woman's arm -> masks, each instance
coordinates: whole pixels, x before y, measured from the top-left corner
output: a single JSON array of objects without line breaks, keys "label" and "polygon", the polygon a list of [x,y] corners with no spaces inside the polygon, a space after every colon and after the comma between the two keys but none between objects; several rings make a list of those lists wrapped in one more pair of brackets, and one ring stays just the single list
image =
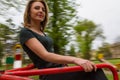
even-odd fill
[{"label": "woman's arm", "polygon": [[48,52],[40,42],[35,38],[32,38],[28,40],[25,44],[37,55],[44,60],[50,62],[63,64],[67,64],[71,63],[82,66],[86,72],[92,71],[93,69],[96,70],[96,67],[93,62],[83,59],[70,56],[65,56],[52,53]]}]

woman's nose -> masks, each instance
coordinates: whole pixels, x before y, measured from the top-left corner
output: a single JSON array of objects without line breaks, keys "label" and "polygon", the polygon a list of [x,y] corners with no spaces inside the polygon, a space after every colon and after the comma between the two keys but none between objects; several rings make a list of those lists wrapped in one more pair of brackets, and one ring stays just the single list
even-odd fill
[{"label": "woman's nose", "polygon": [[42,8],[40,8],[39,11],[42,12],[43,12]]}]

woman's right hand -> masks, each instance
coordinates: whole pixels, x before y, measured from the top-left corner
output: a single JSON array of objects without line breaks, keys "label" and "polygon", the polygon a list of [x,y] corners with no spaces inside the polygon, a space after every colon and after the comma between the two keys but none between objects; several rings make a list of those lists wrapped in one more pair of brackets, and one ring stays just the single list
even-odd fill
[{"label": "woman's right hand", "polygon": [[84,70],[86,72],[90,72],[94,70],[95,72],[97,69],[97,68],[95,64],[96,63],[91,62],[91,61],[79,58],[75,58],[77,59],[74,59],[74,63],[77,65],[81,66]]}]

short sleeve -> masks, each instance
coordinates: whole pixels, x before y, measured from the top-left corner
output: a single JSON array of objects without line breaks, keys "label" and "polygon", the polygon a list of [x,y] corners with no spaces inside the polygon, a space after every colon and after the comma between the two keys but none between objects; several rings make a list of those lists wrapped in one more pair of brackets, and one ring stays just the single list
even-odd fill
[{"label": "short sleeve", "polygon": [[33,33],[29,30],[25,28],[22,28],[20,32],[20,43],[23,45],[28,39],[29,41],[29,39],[34,37]]}]

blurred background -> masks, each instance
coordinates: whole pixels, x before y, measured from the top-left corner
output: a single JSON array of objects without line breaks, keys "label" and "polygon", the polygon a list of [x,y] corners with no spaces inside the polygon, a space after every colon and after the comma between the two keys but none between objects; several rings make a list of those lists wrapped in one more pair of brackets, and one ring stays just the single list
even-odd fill
[{"label": "blurred background", "polygon": [[[118,0],[45,0],[48,4],[49,8],[49,22],[45,31],[48,35],[52,37],[54,41],[54,47],[55,53],[58,53],[62,55],[67,55],[85,58],[86,59],[92,60],[96,63],[106,62],[111,64],[115,66],[119,69],[120,69],[120,22],[120,15],[119,17],[120,12],[119,5],[120,1]],[[28,64],[32,62],[30,60],[23,50],[19,42],[19,33],[21,29],[22,27],[23,29],[23,17],[26,4],[28,0],[0,0],[0,69],[3,70],[7,70],[9,69],[22,67]]]}]

